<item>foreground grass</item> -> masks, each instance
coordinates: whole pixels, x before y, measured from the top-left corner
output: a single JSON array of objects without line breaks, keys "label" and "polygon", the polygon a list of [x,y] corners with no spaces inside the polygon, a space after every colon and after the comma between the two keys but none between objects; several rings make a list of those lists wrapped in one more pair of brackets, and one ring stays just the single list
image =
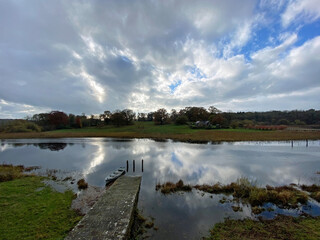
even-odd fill
[{"label": "foreground grass", "polygon": [[70,191],[63,193],[56,192],[49,187],[43,184],[40,177],[31,176],[29,177],[24,177],[0,183],[0,238],[9,240],[12,239],[63,239],[66,235],[81,218],[75,212],[70,209],[71,204],[74,194]]},{"label": "foreground grass", "polygon": [[240,240],[238,239],[247,240],[257,240],[255,239],[264,240],[300,240],[305,239],[312,240],[316,240],[320,239],[320,217],[315,218],[309,217],[304,218],[304,217],[295,218],[288,216],[279,216],[273,220],[263,220],[257,221],[249,219],[241,220],[227,220],[223,223],[219,223],[214,226],[210,231],[210,235],[206,240]]},{"label": "foreground grass", "polygon": [[156,125],[152,122],[135,122],[135,124],[130,126],[118,127],[108,126],[101,128],[67,129],[47,132],[15,133],[0,133],[0,139],[29,138],[52,138],[87,137],[103,137],[126,138],[150,138],[158,140],[171,139],[180,141],[197,142],[211,141],[215,142],[224,141],[267,141],[290,140],[320,139],[320,131],[307,132],[291,131],[262,131],[258,130],[236,129],[214,130],[196,129],[192,129],[185,125],[176,125],[172,124],[164,125]]}]

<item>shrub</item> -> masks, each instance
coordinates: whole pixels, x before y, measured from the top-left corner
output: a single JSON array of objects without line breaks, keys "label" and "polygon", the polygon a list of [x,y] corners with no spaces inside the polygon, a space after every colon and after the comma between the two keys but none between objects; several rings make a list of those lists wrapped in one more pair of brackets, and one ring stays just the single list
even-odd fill
[{"label": "shrub", "polygon": [[40,132],[41,130],[41,128],[36,124],[35,123],[24,120],[16,120],[9,123],[5,126],[3,127],[3,131],[6,132],[11,133],[28,132]]},{"label": "shrub", "polygon": [[268,198],[268,193],[266,189],[258,188],[253,188],[250,193],[249,199],[249,203],[253,206],[257,206],[261,205],[266,202],[268,202],[269,196]]},{"label": "shrub", "polygon": [[183,125],[187,123],[188,122],[188,118],[184,115],[177,117],[176,121],[175,119],[175,124],[179,125]]},{"label": "shrub", "polygon": [[191,191],[192,189],[193,188],[189,185],[184,185],[183,181],[181,180],[180,179],[177,183],[167,182],[166,183],[161,185],[162,184],[157,184],[156,187],[156,191],[161,190],[161,193],[166,194],[173,193],[171,192],[184,191]]},{"label": "shrub", "polygon": [[311,195],[316,201],[320,202],[320,192],[316,192],[318,193],[315,193]]},{"label": "shrub", "polygon": [[80,190],[82,190],[88,188],[88,183],[86,183],[84,179],[80,179],[77,183],[79,191]]},{"label": "shrub", "polygon": [[15,166],[6,164],[2,164],[1,166],[0,164],[0,182],[10,181],[23,176],[23,173],[24,167],[20,165],[19,166]]}]

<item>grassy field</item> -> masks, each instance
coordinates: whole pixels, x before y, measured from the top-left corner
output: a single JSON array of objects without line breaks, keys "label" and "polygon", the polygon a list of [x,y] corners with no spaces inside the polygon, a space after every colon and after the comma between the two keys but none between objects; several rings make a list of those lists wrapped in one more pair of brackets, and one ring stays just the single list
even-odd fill
[{"label": "grassy field", "polygon": [[236,129],[204,130],[206,129],[192,129],[185,125],[176,125],[172,124],[164,125],[156,125],[152,122],[136,122],[134,125],[119,127],[108,126],[100,128],[65,129],[47,132],[17,133],[0,133],[0,139],[29,138],[52,138],[85,137],[104,137],[127,138],[149,138],[161,140],[166,139],[171,139],[181,141],[199,142],[210,141],[267,141],[290,140],[320,139],[320,131],[264,131],[258,130]]},{"label": "grassy field", "polygon": [[70,191],[63,193],[56,192],[44,184],[41,177],[14,175],[19,177],[13,180],[2,182],[0,182],[0,239],[12,240],[19,239],[63,239],[66,235],[75,225],[79,221],[81,217],[77,215],[74,211],[70,209],[71,204],[74,194]]},{"label": "grassy field", "polygon": [[250,219],[240,220],[227,220],[223,223],[219,223],[214,226],[210,231],[210,237],[206,238],[208,240],[240,240],[238,239],[247,240],[298,240],[316,240],[320,239],[320,218],[304,217],[295,218],[287,216],[279,216],[273,220],[267,220],[255,221]]}]

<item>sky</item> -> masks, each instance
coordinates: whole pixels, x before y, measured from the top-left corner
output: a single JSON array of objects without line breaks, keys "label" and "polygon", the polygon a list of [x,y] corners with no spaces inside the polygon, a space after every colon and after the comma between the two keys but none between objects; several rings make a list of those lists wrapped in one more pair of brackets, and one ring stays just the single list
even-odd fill
[{"label": "sky", "polygon": [[179,109],[189,106],[198,106],[205,107],[214,106],[223,111],[244,111],[297,110],[320,109],[320,0],[223,0],[194,1],[188,0],[143,0],[94,0],[90,1],[60,0],[0,0],[0,118],[23,118],[37,113],[55,110],[78,114],[98,114],[104,111],[128,108],[136,112],[150,112],[160,108]]}]

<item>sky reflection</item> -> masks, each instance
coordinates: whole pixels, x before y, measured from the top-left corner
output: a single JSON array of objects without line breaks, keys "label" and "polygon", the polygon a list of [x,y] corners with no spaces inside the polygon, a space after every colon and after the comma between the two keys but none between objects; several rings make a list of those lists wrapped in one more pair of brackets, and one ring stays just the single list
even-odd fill
[{"label": "sky reflection", "polygon": [[[155,218],[155,226],[160,227],[158,231],[151,231],[152,239],[170,239],[177,238],[181,239],[180,233],[184,231],[186,239],[198,239],[208,233],[208,229],[215,223],[221,221],[226,217],[236,218],[251,217],[250,206],[243,206],[243,212],[233,212],[231,207],[234,203],[219,204],[222,195],[204,194],[194,190],[190,193],[176,194],[165,196],[155,190],[156,183],[170,181],[176,182],[181,179],[188,184],[212,184],[218,182],[225,184],[230,183],[240,177],[246,177],[262,186],[268,185],[281,185],[293,183],[308,184],[316,183],[320,184],[320,175],[315,173],[320,170],[320,141],[310,141],[307,148],[303,141],[295,141],[293,149],[290,142],[253,142],[206,144],[191,144],[171,141],[157,142],[146,139],[115,139],[94,138],[90,139],[46,139],[10,140],[2,141],[0,147],[0,156],[1,162],[31,166],[38,165],[44,169],[56,169],[81,172],[89,184],[104,187],[104,178],[120,166],[125,167],[127,159],[129,163],[129,175],[143,175],[139,199],[139,207],[146,216],[151,216]],[[320,205],[312,205],[315,213],[320,214]],[[144,172],[141,171],[141,159],[144,159]],[[135,172],[133,172],[133,160],[135,160]]]}]

